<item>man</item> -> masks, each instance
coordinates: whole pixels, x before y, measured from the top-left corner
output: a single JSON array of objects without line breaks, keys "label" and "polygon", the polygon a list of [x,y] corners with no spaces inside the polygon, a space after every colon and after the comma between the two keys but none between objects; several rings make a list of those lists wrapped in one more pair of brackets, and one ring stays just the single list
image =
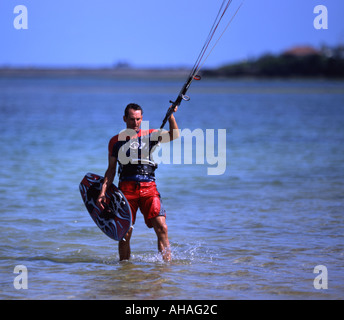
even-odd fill
[{"label": "man", "polygon": [[[162,254],[163,259],[167,261],[171,260],[171,256],[166,219],[166,213],[162,205],[159,193],[156,186],[154,172],[157,167],[151,160],[151,153],[153,148],[160,142],[169,142],[179,137],[179,131],[173,113],[169,119],[169,131],[149,130],[140,130],[143,110],[139,105],[132,103],[127,105],[123,119],[126,124],[127,129],[110,139],[109,144],[108,168],[105,174],[103,186],[98,198],[97,203],[100,208],[104,210],[104,206],[105,194],[108,187],[113,183],[116,173],[117,161],[119,164],[119,188],[126,197],[130,205],[133,217],[133,224],[135,223],[137,210],[139,208],[144,217],[146,225],[150,228],[153,227],[157,236],[158,245],[158,249]],[[123,240],[119,241],[119,254],[120,260],[129,260],[130,256],[130,240],[133,228],[131,228],[126,235]],[[176,106],[174,112],[178,111]]]}]

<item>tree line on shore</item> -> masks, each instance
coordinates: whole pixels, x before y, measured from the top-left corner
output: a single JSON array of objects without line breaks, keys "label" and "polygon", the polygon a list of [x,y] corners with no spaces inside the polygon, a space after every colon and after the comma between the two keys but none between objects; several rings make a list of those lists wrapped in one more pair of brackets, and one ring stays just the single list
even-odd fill
[{"label": "tree line on shore", "polygon": [[203,71],[203,75],[217,77],[236,77],[240,76],[253,77],[314,77],[337,78],[344,78],[344,46],[340,46],[333,48],[323,47],[321,50],[296,48],[278,55],[266,54],[256,59],[252,59],[247,61],[226,65],[216,69],[208,69]]}]

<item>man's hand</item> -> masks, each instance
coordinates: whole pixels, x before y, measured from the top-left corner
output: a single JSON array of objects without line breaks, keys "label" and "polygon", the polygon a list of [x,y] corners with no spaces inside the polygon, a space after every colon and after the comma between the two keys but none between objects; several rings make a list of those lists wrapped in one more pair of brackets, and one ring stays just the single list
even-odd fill
[{"label": "man's hand", "polygon": [[104,204],[106,199],[105,195],[100,195],[98,198],[96,203],[97,205],[101,210],[102,212],[105,208]]},{"label": "man's hand", "polygon": [[[173,110],[174,113],[177,112],[178,108],[178,106],[175,106]],[[170,108],[173,108],[173,105],[171,105]]]}]

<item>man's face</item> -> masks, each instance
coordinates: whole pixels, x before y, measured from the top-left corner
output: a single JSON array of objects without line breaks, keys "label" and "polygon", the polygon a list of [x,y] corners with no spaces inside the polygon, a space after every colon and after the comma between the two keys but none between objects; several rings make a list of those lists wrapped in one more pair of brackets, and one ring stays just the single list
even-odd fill
[{"label": "man's face", "polygon": [[128,117],[124,116],[123,119],[126,124],[128,129],[132,129],[136,131],[138,131],[140,128],[142,120],[142,117],[141,110],[139,110],[129,109]]}]

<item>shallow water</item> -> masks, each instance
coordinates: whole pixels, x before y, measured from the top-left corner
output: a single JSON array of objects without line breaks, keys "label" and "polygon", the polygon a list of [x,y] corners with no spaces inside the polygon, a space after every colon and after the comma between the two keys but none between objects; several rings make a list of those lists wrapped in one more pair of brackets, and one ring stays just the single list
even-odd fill
[{"label": "shallow water", "polygon": [[[144,107],[144,119],[153,127],[159,127],[170,99],[174,99],[184,80],[124,80],[104,78],[0,78],[0,114],[2,121],[0,128],[0,194],[5,201],[0,209],[0,275],[1,299],[334,299],[344,299],[343,236],[344,144],[344,82],[331,81],[225,81],[205,80],[193,84],[190,90],[191,102],[183,102],[176,115],[180,129],[226,129],[226,172],[222,175],[207,175],[208,162],[187,164],[160,164],[157,174],[157,183],[166,209],[173,260],[169,263],[163,262],[157,251],[155,232],[147,229],[139,213],[132,240],[132,260],[119,263],[116,243],[102,234],[88,215],[80,197],[78,185],[86,172],[104,173],[107,165],[107,143],[124,125],[121,119],[125,104],[135,101]],[[328,271],[328,289],[315,290],[313,282],[317,275],[313,271],[316,265],[325,265]],[[28,289],[17,290],[14,286],[16,265],[25,265],[28,271]]]}]

